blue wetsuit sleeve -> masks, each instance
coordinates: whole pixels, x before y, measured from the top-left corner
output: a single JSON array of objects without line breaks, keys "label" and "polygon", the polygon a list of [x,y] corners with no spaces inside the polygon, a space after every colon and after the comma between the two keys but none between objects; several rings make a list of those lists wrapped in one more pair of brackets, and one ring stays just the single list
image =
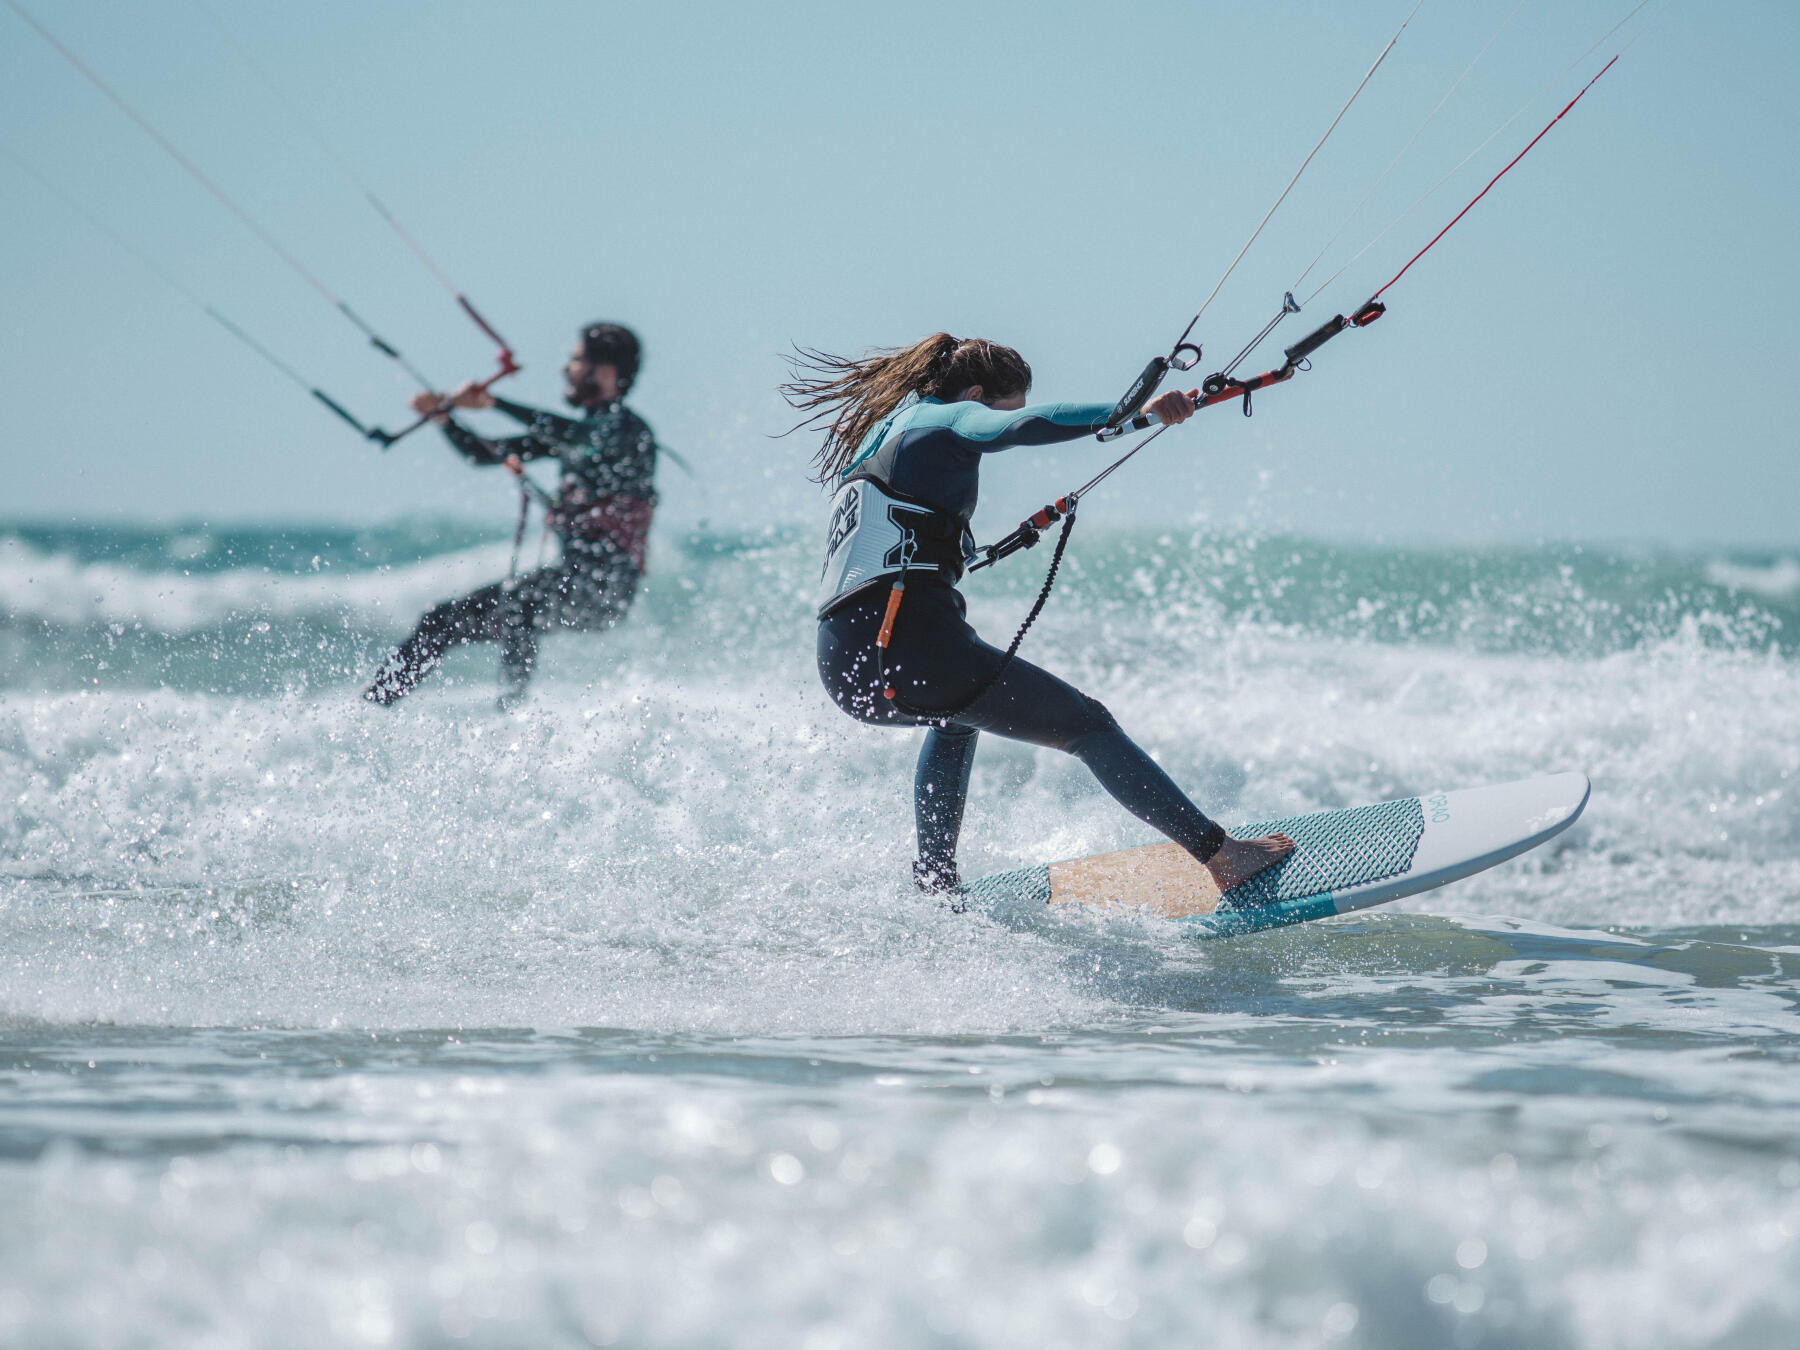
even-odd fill
[{"label": "blue wetsuit sleeve", "polygon": [[1115,406],[1110,403],[1071,403],[1037,404],[1011,411],[994,410],[976,402],[949,405],[951,413],[947,428],[972,449],[985,453],[1021,446],[1045,445],[1070,441],[1093,433],[1102,427]]}]

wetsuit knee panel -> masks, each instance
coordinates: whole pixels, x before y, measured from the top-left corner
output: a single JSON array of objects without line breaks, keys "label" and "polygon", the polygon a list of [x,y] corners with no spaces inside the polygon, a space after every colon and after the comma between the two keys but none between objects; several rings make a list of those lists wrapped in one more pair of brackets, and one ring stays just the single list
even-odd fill
[{"label": "wetsuit knee panel", "polygon": [[1066,738],[1054,748],[1079,756],[1082,748],[1091,737],[1113,733],[1119,730],[1116,720],[1105,705],[1090,696],[1082,694],[1080,716],[1068,725]]}]

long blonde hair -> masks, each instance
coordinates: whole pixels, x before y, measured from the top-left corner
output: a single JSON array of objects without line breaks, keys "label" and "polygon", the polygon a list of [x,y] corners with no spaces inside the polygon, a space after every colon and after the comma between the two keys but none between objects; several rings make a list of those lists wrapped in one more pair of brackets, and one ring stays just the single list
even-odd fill
[{"label": "long blonde hair", "polygon": [[912,395],[948,400],[969,387],[980,386],[984,395],[1003,398],[1030,391],[1032,370],[1016,350],[982,339],[958,339],[941,331],[904,348],[881,349],[859,358],[840,357],[811,349],[797,348],[791,362],[795,377],[779,388],[792,407],[810,414],[784,434],[826,424],[825,438],[814,459],[814,481],[826,484],[845,470],[872,429]]}]

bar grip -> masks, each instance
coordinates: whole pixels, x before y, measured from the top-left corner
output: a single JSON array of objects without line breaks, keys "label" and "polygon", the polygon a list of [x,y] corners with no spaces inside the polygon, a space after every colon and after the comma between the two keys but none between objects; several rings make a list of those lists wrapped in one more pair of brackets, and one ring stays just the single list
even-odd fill
[{"label": "bar grip", "polygon": [[312,388],[308,391],[316,399],[366,438],[381,443],[384,449],[391,440],[386,433],[377,428],[371,428],[363,423],[335,400],[318,388]]},{"label": "bar grip", "polygon": [[1149,362],[1109,415],[1106,422],[1107,429],[1116,428],[1127,419],[1133,417],[1156,392],[1171,366],[1168,358],[1159,356]]},{"label": "bar grip", "polygon": [[1340,313],[1326,322],[1295,344],[1284,350],[1288,365],[1295,365],[1349,326],[1350,321]]},{"label": "bar grip", "polygon": [[1160,418],[1151,413],[1139,413],[1118,425],[1107,425],[1095,433],[1097,440],[1104,442],[1114,440],[1133,432],[1141,431],[1160,424]]}]

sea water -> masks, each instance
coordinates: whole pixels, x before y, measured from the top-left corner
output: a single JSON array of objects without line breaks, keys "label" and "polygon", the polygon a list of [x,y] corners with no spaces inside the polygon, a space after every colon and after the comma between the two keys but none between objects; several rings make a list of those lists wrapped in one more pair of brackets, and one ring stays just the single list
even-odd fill
[{"label": "sea water", "polygon": [[[1445,890],[1335,921],[1206,943],[1161,920],[1056,912],[1005,921],[943,909],[909,890],[911,733],[861,728],[831,707],[812,672],[811,533],[658,535],[639,606],[614,633],[548,637],[533,700],[499,714],[493,650],[460,651],[412,699],[381,711],[355,695],[424,606],[505,573],[507,540],[422,522],[379,529],[0,527],[0,1346],[1157,1346],[1771,1346],[1789,1342],[1800,1300],[1800,574],[1793,554],[1357,547],[1199,531],[1081,532],[1026,654],[1095,694],[1203,805],[1229,823],[1578,768],[1595,782],[1583,820],[1545,848]],[[968,876],[1143,842],[1151,837],[1061,755],[987,738],[978,757],[961,861]],[[976,624],[1003,642],[1041,580],[1043,549],[969,583]]]}]

